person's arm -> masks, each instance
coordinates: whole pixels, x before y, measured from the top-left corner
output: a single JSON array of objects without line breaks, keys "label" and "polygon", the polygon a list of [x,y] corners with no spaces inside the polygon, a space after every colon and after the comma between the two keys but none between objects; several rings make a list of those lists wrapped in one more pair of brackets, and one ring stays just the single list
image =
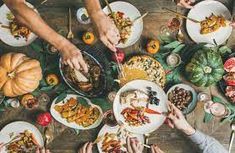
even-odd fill
[{"label": "person's arm", "polygon": [[188,136],[191,140],[193,142],[199,147],[199,149],[203,151],[203,153],[228,153],[228,151],[215,139],[197,130],[196,131],[193,135],[189,136]]},{"label": "person's arm", "polygon": [[99,34],[100,39],[110,50],[115,51],[116,51],[116,47],[115,47],[118,43],[120,39],[120,35],[118,30],[114,23],[103,11],[100,5],[100,4],[99,0],[85,0],[85,2],[86,8],[94,24],[94,25],[97,30]]},{"label": "person's arm", "polygon": [[79,69],[82,67],[84,71],[88,71],[85,63],[82,57],[82,55],[79,49],[69,41],[65,38],[57,33],[45,23],[41,17],[31,8],[26,5],[25,0],[3,0],[4,2],[12,12],[16,18],[18,22],[24,25],[30,29],[30,30],[43,39],[47,41],[59,50],[62,56],[63,60],[65,64],[69,64],[72,67]]},{"label": "person's arm", "polygon": [[169,120],[168,121],[168,125],[173,128],[175,127],[176,128],[181,131],[186,135],[197,145],[198,145],[199,149],[201,149],[203,153],[228,153],[228,152],[218,141],[213,138],[202,133],[194,129],[186,120],[184,116],[180,110],[172,104],[170,102],[169,107],[169,109],[171,113],[168,116]]},{"label": "person's arm", "polygon": [[196,1],[194,0],[172,0],[179,6],[184,7],[188,9],[189,9],[193,8],[192,4]]}]

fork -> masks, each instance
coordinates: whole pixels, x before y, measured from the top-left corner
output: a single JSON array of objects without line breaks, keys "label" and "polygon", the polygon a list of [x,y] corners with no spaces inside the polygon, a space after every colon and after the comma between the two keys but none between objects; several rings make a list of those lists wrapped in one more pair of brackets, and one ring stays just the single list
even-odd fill
[{"label": "fork", "polygon": [[74,37],[74,35],[72,31],[72,19],[71,14],[71,10],[69,7],[69,31],[67,35],[68,40],[69,39],[73,39]]}]

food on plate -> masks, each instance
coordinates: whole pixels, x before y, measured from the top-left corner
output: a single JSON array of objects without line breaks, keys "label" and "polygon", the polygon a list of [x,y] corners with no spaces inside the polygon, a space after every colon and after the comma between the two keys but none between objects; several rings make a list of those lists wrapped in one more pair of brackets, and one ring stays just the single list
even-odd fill
[{"label": "food on plate", "polygon": [[193,96],[191,91],[187,90],[184,89],[179,87],[175,87],[168,95],[168,97],[169,101],[170,101],[178,108],[182,111],[183,110],[189,106],[187,105],[191,104],[189,103],[192,102],[192,98]]},{"label": "food on plate", "polygon": [[227,86],[226,88],[226,92],[225,95],[233,102],[231,103],[235,103],[235,86]]},{"label": "food on plate", "polygon": [[46,112],[44,113],[40,113],[37,117],[37,123],[42,126],[46,126],[50,124],[52,120],[52,117],[50,113]]},{"label": "food on plate", "polygon": [[224,64],[224,70],[227,72],[235,72],[235,57],[232,57],[227,60],[226,61]]},{"label": "food on plate", "polygon": [[19,153],[30,152],[34,152],[35,150],[39,145],[33,134],[33,133],[28,130],[25,130],[25,131],[21,133],[14,138],[12,139],[14,139],[10,144],[6,146],[6,149],[8,153]]},{"label": "food on plate", "polygon": [[225,77],[223,77],[225,81],[228,86],[235,86],[235,72],[230,72],[232,73],[227,73],[227,74],[223,76]]},{"label": "food on plate", "polygon": [[0,84],[0,90],[3,91],[4,95],[10,97],[14,97],[26,94],[34,91],[39,85],[39,83],[42,78],[42,69],[41,69],[39,61],[32,59],[21,53],[9,53],[2,55],[0,58],[0,77],[1,75]]},{"label": "food on plate", "polygon": [[221,80],[223,76],[224,72],[222,59],[220,55],[216,52],[209,49],[205,49],[203,50],[198,50],[194,55],[189,63],[187,64],[185,69],[186,75],[189,81],[190,81],[195,85],[201,87],[208,87]]},{"label": "food on plate", "polygon": [[100,116],[101,114],[98,108],[97,107],[89,106],[85,106],[80,103],[79,102],[79,101],[74,98],[70,98],[66,103],[65,101],[62,105],[60,104],[56,104],[54,108],[60,115],[63,119],[64,119],[69,123],[74,123],[80,126],[87,127],[88,127],[94,124]]},{"label": "food on plate", "polygon": [[111,13],[113,14],[109,14],[109,17],[113,19],[119,31],[121,39],[120,40],[121,43],[125,44],[130,36],[132,32],[132,26],[133,24],[129,17],[126,17],[124,13],[119,11],[115,12]]},{"label": "food on plate", "polygon": [[159,51],[160,47],[160,42],[157,40],[152,40],[148,42],[147,47],[147,52],[151,54],[155,54]]},{"label": "food on plate", "polygon": [[141,126],[145,124],[150,123],[150,121],[149,117],[145,115],[144,107],[138,107],[130,108],[132,107],[128,107],[124,109],[123,109],[121,113],[123,116],[125,120],[125,122],[126,122],[131,126]]},{"label": "food on plate", "polygon": [[9,19],[9,28],[12,35],[17,39],[21,38],[25,38],[25,39],[27,42],[29,37],[31,33],[31,32],[28,28],[18,22],[15,17],[12,13],[8,13],[7,16],[8,21]]},{"label": "food on plate", "polygon": [[206,19],[200,22],[201,30],[200,32],[202,35],[211,33],[216,31],[222,27],[226,27],[226,20],[222,15],[218,16],[213,14],[211,16],[207,17],[206,18]]},{"label": "food on plate", "polygon": [[27,109],[33,109],[38,107],[39,105],[39,103],[36,97],[31,94],[25,94],[27,95],[23,95],[23,96],[20,102],[21,102],[22,105]]},{"label": "food on plate", "polygon": [[132,104],[142,102],[153,104],[159,105],[160,100],[157,97],[157,92],[153,91],[151,87],[148,87],[147,90],[148,90],[146,94],[144,91],[138,90],[129,90],[124,92],[120,94],[120,103],[123,104],[127,104],[125,103]]},{"label": "food on plate", "polygon": [[85,32],[82,37],[82,39],[85,44],[90,45],[94,43],[95,39],[95,37],[93,33],[91,32]]},{"label": "food on plate", "polygon": [[84,58],[84,59],[87,64],[89,69],[88,73],[85,73],[81,71],[74,69],[68,66],[64,65],[64,70],[65,76],[69,81],[71,83],[82,91],[85,92],[89,92],[93,91],[100,90],[100,87],[103,86],[102,71],[101,67],[92,59],[89,57],[85,55]]},{"label": "food on plate", "polygon": [[157,61],[151,57],[146,55],[142,55],[138,56],[135,56],[131,58],[131,59],[124,63],[123,67],[123,71],[125,75],[125,77],[119,76],[121,86],[124,85],[129,82],[137,79],[148,80],[153,82],[157,84],[162,87],[164,87],[166,82],[166,77],[165,72],[161,64]]},{"label": "food on plate", "polygon": [[124,152],[121,147],[122,147],[121,142],[118,138],[115,133],[106,133],[104,136],[102,143],[102,152],[107,153],[122,153]]},{"label": "food on plate", "polygon": [[126,104],[126,103],[130,104],[133,103],[146,102],[146,104],[149,100],[149,98],[148,94],[143,91],[139,90],[128,90],[130,91],[126,91],[120,94],[120,103],[122,104]]},{"label": "food on plate", "polygon": [[121,63],[124,61],[125,55],[124,51],[123,51],[119,49],[116,51],[116,55],[114,52],[112,55],[112,60],[118,63],[118,62]]},{"label": "food on plate", "polygon": [[59,84],[59,79],[57,75],[53,74],[48,74],[46,77],[46,83],[50,86],[55,86]]}]

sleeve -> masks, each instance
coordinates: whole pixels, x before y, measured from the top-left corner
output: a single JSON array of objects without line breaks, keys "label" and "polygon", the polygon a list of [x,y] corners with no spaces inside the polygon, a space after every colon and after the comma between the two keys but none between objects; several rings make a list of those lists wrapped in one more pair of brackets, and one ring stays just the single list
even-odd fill
[{"label": "sleeve", "polygon": [[215,139],[197,130],[196,129],[196,133],[190,136],[188,136],[191,140],[194,143],[198,146],[201,151],[202,149],[202,153],[228,153],[228,151]]}]

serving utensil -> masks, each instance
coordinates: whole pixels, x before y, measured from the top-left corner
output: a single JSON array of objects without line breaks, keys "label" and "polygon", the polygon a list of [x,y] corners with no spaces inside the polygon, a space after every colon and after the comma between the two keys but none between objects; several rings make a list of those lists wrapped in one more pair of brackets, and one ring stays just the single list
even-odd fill
[{"label": "serving utensil", "polygon": [[18,135],[16,136],[8,142],[4,144],[3,145],[2,147],[6,146],[13,142],[17,141],[21,136]]},{"label": "serving utensil", "polygon": [[48,127],[47,126],[44,132],[45,139],[44,146],[46,149],[47,147],[47,146],[51,140],[53,136],[53,134],[50,128]]},{"label": "serving utensil", "polygon": [[232,123],[231,126],[232,131],[231,136],[230,142],[229,145],[229,153],[231,153],[233,143],[235,135],[235,123]]},{"label": "serving utensil", "polygon": [[67,35],[68,40],[69,39],[73,39],[74,37],[74,35],[72,31],[72,19],[71,12],[71,8],[69,8],[68,12],[69,10],[69,26],[68,24],[69,28],[69,31]]},{"label": "serving utensil", "polygon": [[136,18],[131,22],[134,23],[142,19],[149,14],[148,13],[147,11],[146,13],[145,13],[142,15]]},{"label": "serving utensil", "polygon": [[192,18],[186,16],[182,14],[172,10],[165,7],[161,8],[164,10],[166,10],[179,16],[182,18],[187,19],[193,22],[197,23],[201,23],[201,22]]}]

